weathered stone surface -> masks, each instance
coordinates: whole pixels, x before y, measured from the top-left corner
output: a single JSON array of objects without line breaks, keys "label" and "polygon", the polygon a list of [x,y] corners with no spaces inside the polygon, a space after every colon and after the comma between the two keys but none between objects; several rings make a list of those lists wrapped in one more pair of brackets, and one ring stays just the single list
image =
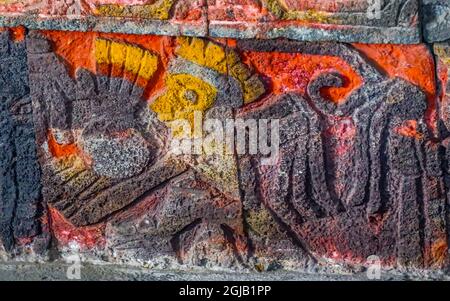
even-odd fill
[{"label": "weathered stone surface", "polygon": [[31,102],[29,95],[28,76],[25,45],[24,41],[13,41],[8,30],[0,32],[0,240],[7,251],[11,251],[13,247],[40,233],[40,224],[38,220],[42,211],[40,190],[41,186],[40,179],[40,169],[37,162],[35,140]]},{"label": "weathered stone surface", "polygon": [[386,43],[395,41],[399,43],[414,43],[420,40],[418,29],[418,1],[413,0],[399,1],[393,0],[376,2],[364,1],[296,1],[268,0],[258,1],[250,0],[216,1],[208,1],[209,35],[214,36],[240,38],[277,38],[282,37],[292,39],[308,41],[320,41],[331,40],[348,42]]},{"label": "weathered stone surface", "polygon": [[[247,50],[260,51],[301,52],[309,54],[338,55],[346,59],[351,66],[357,65],[363,82],[361,86],[352,92],[340,103],[336,104],[320,95],[320,89],[331,86],[343,86],[342,76],[337,73],[322,73],[310,81],[306,89],[311,105],[301,95],[288,94],[273,101],[274,105],[250,114],[248,118],[272,118],[283,118],[281,123],[280,158],[278,164],[267,168],[261,168],[258,157],[251,159],[256,174],[242,181],[253,181],[259,179],[257,186],[264,204],[290,229],[300,242],[311,252],[329,256],[349,256],[363,260],[372,254],[381,254],[384,259],[396,258],[400,265],[419,265],[441,261],[441,257],[420,251],[432,247],[420,234],[421,222],[430,223],[429,219],[422,220],[422,215],[431,216],[431,220],[439,219],[445,223],[446,217],[419,203],[432,203],[442,208],[445,204],[444,181],[433,169],[433,161],[420,163],[421,158],[435,158],[437,149],[426,147],[427,140],[431,139],[423,122],[426,106],[426,97],[421,90],[400,78],[387,78],[360,57],[358,53],[347,46],[329,43],[318,45],[290,42],[251,42],[238,42],[238,47]],[[412,123],[415,130],[406,136],[400,128]],[[445,242],[445,227],[438,230],[442,233]],[[436,186],[439,190],[429,189]]]},{"label": "weathered stone surface", "polygon": [[440,102],[439,111],[441,123],[441,127],[445,138],[450,128],[450,83],[449,79],[450,71],[450,42],[444,42],[440,43],[434,44],[434,52],[436,57],[437,69],[437,81],[439,101]]},{"label": "weathered stone surface", "polygon": [[[111,32],[170,35],[184,35],[202,37],[253,38],[267,39],[280,37],[308,41],[321,41],[330,40],[346,42],[383,43],[417,43],[421,42],[419,18],[419,0],[382,0],[378,1],[354,0],[343,0],[332,2],[317,0],[313,1],[255,0],[159,0],[142,2],[137,0],[127,1],[86,0],[82,1],[8,0],[0,5],[0,26],[14,26],[23,25],[33,29],[46,29]],[[437,6],[430,6],[429,9],[436,10]]]},{"label": "weathered stone surface", "polygon": [[[369,256],[376,255],[387,266],[441,268],[447,264],[448,244],[448,146],[449,124],[445,97],[438,103],[434,60],[426,45],[377,45],[279,40],[239,40],[30,30],[23,42],[12,42],[5,34],[0,41],[0,49],[20,48],[19,78],[7,67],[11,57],[2,55],[1,78],[5,83],[1,96],[28,105],[27,133],[12,153],[10,140],[2,144],[6,154],[1,162],[5,172],[37,170],[36,151],[42,173],[33,174],[41,183],[47,218],[57,246],[63,250],[74,245],[85,251],[93,249],[111,260],[142,261],[154,264],[170,261],[188,265],[265,270],[280,267],[305,267],[325,259],[354,264],[365,263]],[[447,81],[447,44],[434,47],[440,60],[442,93]],[[32,238],[39,230],[4,227],[13,230],[2,235],[5,246],[9,239]],[[10,204],[21,204],[20,198],[2,197],[2,218],[11,226]],[[6,124],[2,139],[9,139],[16,129],[17,118],[13,110],[11,122]],[[19,209],[21,221],[34,221],[39,212]],[[26,204],[38,204],[39,198],[34,199]],[[231,136],[224,135],[231,128]]]},{"label": "weathered stone surface", "polygon": [[6,0],[0,3],[0,26],[9,27],[23,25],[33,29],[51,29],[58,30],[114,32],[169,35],[183,35],[206,36],[207,30],[206,7],[203,0],[198,1],[184,0],[163,0],[137,1],[113,1],[91,0],[58,1],[50,0]]},{"label": "weathered stone surface", "polygon": [[431,42],[437,42],[446,40],[450,38],[450,0],[424,0],[423,3],[422,11],[424,26],[423,24],[424,32],[424,37],[426,41]]},{"label": "weathered stone surface", "polygon": [[[438,84],[440,90],[441,104],[442,102],[441,109],[442,107],[441,113],[446,113],[441,117],[443,122],[449,121],[447,113],[447,107],[449,103],[450,85],[449,79],[450,71],[450,41],[446,42],[434,44],[434,50],[436,57],[437,64]],[[446,125],[448,128],[449,126],[447,123]]]}]

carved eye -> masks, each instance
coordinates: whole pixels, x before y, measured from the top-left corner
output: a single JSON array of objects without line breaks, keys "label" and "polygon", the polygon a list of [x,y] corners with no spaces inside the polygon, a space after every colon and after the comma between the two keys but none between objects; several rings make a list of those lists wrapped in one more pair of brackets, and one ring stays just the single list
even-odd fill
[{"label": "carved eye", "polygon": [[183,98],[187,100],[193,104],[196,104],[198,100],[198,95],[196,91],[188,89],[188,90],[183,91]]}]

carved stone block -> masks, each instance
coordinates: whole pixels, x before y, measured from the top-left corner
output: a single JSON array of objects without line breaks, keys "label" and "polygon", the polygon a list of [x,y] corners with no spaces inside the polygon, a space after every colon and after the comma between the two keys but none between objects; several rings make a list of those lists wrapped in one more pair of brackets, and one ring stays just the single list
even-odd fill
[{"label": "carved stone block", "polygon": [[[262,0],[156,0],[145,1],[135,0],[130,1],[116,0],[69,0],[65,1],[45,0],[8,0],[0,4],[0,26],[15,26],[22,25],[35,29],[90,31],[169,35],[182,35],[202,37],[247,38],[271,39],[280,37],[306,41],[330,41],[376,43],[394,43],[401,44],[418,43],[422,40],[420,33],[419,0],[346,0],[330,1],[316,0],[312,1]],[[445,36],[445,21],[439,21],[439,25],[432,19],[428,20],[427,30],[431,39],[436,35]],[[442,6],[426,5],[425,9],[439,13],[439,18],[443,17],[440,12]],[[434,30],[436,26],[440,27],[438,33]]]},{"label": "carved stone block", "polygon": [[[378,45],[278,40],[246,40],[30,30],[23,41],[14,41],[3,31],[0,37],[0,83],[3,100],[0,164],[2,175],[0,202],[1,241],[10,251],[23,237],[32,240],[41,231],[37,218],[44,213],[58,248],[63,251],[74,247],[104,255],[111,261],[144,261],[155,265],[175,263],[208,267],[267,269],[290,266],[305,267],[323,260],[363,265],[370,256],[377,255],[385,266],[441,268],[447,264],[448,244],[448,135],[445,92],[447,76],[447,45],[435,46],[440,62],[441,91],[436,87],[434,58],[426,45]],[[280,1],[281,8],[298,11],[310,9],[311,2]],[[208,1],[208,9],[217,9],[217,18],[221,17],[219,1]],[[318,1],[315,8],[332,10],[325,2]]]}]

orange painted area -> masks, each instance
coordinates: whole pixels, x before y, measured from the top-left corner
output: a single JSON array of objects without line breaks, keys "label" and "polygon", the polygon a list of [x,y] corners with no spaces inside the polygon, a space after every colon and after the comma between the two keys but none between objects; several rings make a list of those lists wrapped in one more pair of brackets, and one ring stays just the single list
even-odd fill
[{"label": "orange painted area", "polygon": [[84,68],[95,73],[95,58],[92,53],[94,50],[94,39],[99,34],[91,32],[84,33],[78,32],[45,31],[40,31],[44,36],[53,42],[53,50],[67,62],[70,73],[73,77],[78,68]]},{"label": "orange painted area", "polygon": [[411,138],[420,139],[424,136],[419,132],[417,128],[417,121],[415,120],[408,120],[404,122],[403,123],[403,124],[395,129],[396,133],[403,136]]},{"label": "orange painted area", "polygon": [[104,246],[105,242],[105,224],[103,223],[98,225],[82,227],[76,227],[66,220],[60,212],[54,208],[50,207],[49,211],[51,227],[53,234],[57,240],[59,244],[63,245],[67,245],[71,243],[77,243],[81,248],[86,249],[91,249],[95,247],[100,247]]},{"label": "orange painted area", "polygon": [[426,116],[428,126],[434,129],[437,123],[436,108],[436,103],[435,66],[433,57],[427,46],[422,44],[418,45],[382,45],[354,44],[353,46],[360,51],[382,71],[391,77],[400,77],[416,85],[422,89],[427,96],[428,102],[428,110]]},{"label": "orange painted area", "polygon": [[[336,103],[343,102],[350,92],[362,84],[362,78],[348,64],[339,57],[310,55],[299,53],[254,52],[249,51],[243,53],[245,63],[251,65],[261,74],[265,76],[273,94],[281,94],[289,92],[295,92],[306,96],[306,89],[311,77],[316,74],[331,71],[337,71],[343,75],[344,85],[340,88],[324,88],[321,92],[324,97]],[[436,92],[434,68],[434,60],[426,45],[391,45],[369,44],[354,44],[353,46],[358,50],[381,72],[392,78],[400,77],[416,85],[423,90],[427,97],[428,107],[426,118],[429,127],[435,129],[437,120],[436,111]]]},{"label": "orange painted area", "polygon": [[145,89],[144,96],[145,99],[150,98],[150,95],[164,87],[164,77],[160,75],[167,67],[174,54],[174,49],[176,46],[174,38],[165,36],[141,35],[113,34],[90,32],[85,33],[79,32],[43,31],[41,33],[53,42],[54,51],[68,63],[68,67],[72,76],[75,76],[76,71],[81,67],[95,73],[103,70],[98,70],[96,65],[94,52],[95,50],[95,39],[99,37],[134,44],[158,54],[159,59],[162,66],[155,75],[154,80],[150,82],[138,81],[137,84],[141,85]]},{"label": "orange painted area", "polygon": [[50,130],[47,136],[48,136],[48,141],[47,139],[49,149],[52,156],[57,158],[66,157],[71,155],[75,155],[79,153],[79,151],[78,147],[74,144],[61,145],[57,143],[53,135]]},{"label": "orange painted area", "polygon": [[17,26],[19,27],[0,28],[0,32],[9,31],[11,39],[15,42],[20,42],[25,40],[26,30],[26,28],[22,26]]},{"label": "orange painted area", "polygon": [[432,267],[435,266],[443,266],[447,260],[448,246],[447,240],[444,233],[444,237],[438,239],[432,242],[430,250],[425,250],[429,255],[429,261],[427,264]]},{"label": "orange painted area", "polygon": [[204,14],[203,10],[201,9],[192,9],[192,10],[185,11],[187,12],[177,14],[176,17],[178,20],[189,21],[194,21],[201,20],[201,19]]},{"label": "orange painted area", "polygon": [[[343,102],[352,91],[363,83],[363,79],[344,61],[340,57],[271,52],[263,53],[249,51],[242,53],[243,62],[252,67],[266,79],[268,92],[276,95],[291,92],[295,92],[305,95],[307,86],[311,78],[319,73],[333,71],[342,74],[344,81],[343,87],[336,87],[324,88],[321,92],[324,97],[336,103]],[[73,77],[77,69],[84,68],[94,73],[106,73],[116,69],[96,66],[94,53],[94,41],[98,37],[131,43],[149,50],[158,55],[161,65],[151,82],[136,78],[129,74],[113,74],[113,76],[122,76],[134,81],[145,89],[144,98],[148,99],[158,91],[164,88],[164,74],[174,53],[176,45],[176,39],[171,37],[159,36],[116,34],[49,31],[42,31],[43,35],[53,41],[55,52],[66,60]],[[358,50],[375,66],[389,77],[400,77],[418,86],[426,93],[428,101],[428,111],[426,117],[428,123],[431,128],[435,128],[437,118],[436,113],[436,93],[434,69],[434,61],[426,45],[394,45],[354,44],[353,46]],[[235,40],[227,39],[223,42],[232,48],[235,44]]]},{"label": "orange painted area", "polygon": [[26,30],[26,28],[22,26],[18,26],[20,27],[14,27],[9,29],[11,33],[12,40],[16,42],[20,42],[25,40]]},{"label": "orange painted area", "polygon": [[339,57],[325,56],[307,55],[300,53],[291,53],[261,52],[244,52],[243,56],[245,63],[253,66],[257,72],[267,77],[272,85],[272,93],[276,95],[291,92],[296,92],[305,95],[307,86],[310,80],[314,75],[325,72],[336,71],[343,75],[344,80],[344,84],[342,88],[324,88],[322,92],[324,96],[337,103],[344,100],[347,95],[354,89],[362,84],[360,76],[347,64]]}]

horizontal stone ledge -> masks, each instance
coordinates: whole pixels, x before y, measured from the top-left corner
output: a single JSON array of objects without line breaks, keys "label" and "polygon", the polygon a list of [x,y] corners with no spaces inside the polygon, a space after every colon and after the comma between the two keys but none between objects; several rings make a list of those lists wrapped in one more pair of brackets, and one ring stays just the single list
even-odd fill
[{"label": "horizontal stone ledge", "polygon": [[[340,0],[335,5],[321,1],[241,0],[227,1],[226,5],[221,1],[158,0],[143,4],[137,0],[126,1],[120,0],[74,0],[69,3],[44,0],[1,0],[0,5],[0,26],[7,27],[22,25],[32,29],[79,31],[95,31],[113,33],[164,35],[178,36],[182,35],[200,37],[243,38],[269,39],[282,37],[302,41],[326,41],[373,43],[416,44],[422,41],[421,29],[420,0],[397,0],[381,1],[379,7],[375,7],[369,1],[363,0],[350,1]],[[429,20],[430,24],[427,28],[440,27],[433,20]],[[434,5],[428,4],[427,9],[433,11]],[[433,30],[434,35],[439,34]]]},{"label": "horizontal stone ledge", "polygon": [[134,34],[158,35],[171,36],[185,36],[202,37],[207,36],[207,28],[200,24],[188,24],[170,21],[154,20],[125,19],[109,18],[85,17],[77,19],[61,17],[55,17],[41,18],[34,16],[16,16],[14,17],[0,16],[0,27],[10,27],[23,26],[33,30],[53,30],[68,31],[91,32],[117,33]]},{"label": "horizontal stone ledge", "polygon": [[247,39],[263,39],[286,38],[301,41],[332,41],[352,43],[395,44],[417,44],[421,42],[421,36],[418,28],[392,27],[388,28],[365,26],[333,26],[329,25],[313,26],[282,25],[269,23],[263,24],[258,23],[228,22],[211,22],[208,26],[198,23],[185,23],[167,20],[152,20],[134,19],[86,17],[79,19],[70,19],[62,17],[41,18],[33,16],[18,16],[12,17],[0,16],[0,27],[9,27],[24,26],[30,29],[41,30],[55,30],[87,32],[91,31],[109,33],[142,34],[176,36],[209,37]]}]

